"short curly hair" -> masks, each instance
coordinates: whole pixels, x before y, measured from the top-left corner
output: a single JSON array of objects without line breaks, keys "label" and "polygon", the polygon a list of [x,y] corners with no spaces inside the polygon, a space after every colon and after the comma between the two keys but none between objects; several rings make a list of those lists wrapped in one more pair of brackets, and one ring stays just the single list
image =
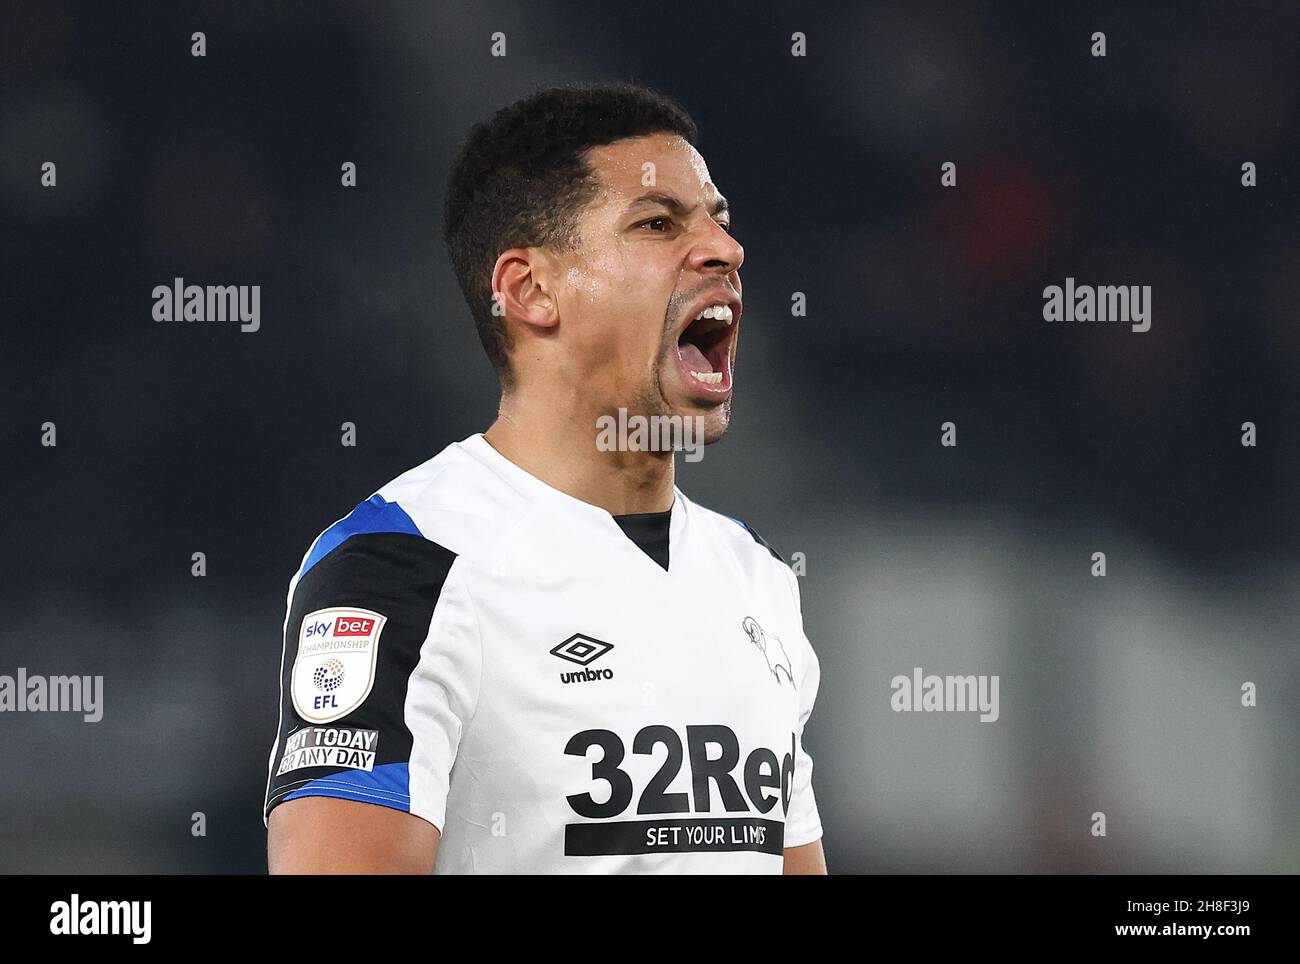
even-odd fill
[{"label": "short curly hair", "polygon": [[699,132],[691,116],[671,97],[641,84],[603,83],[545,88],[505,108],[472,128],[456,160],[449,181],[443,213],[443,236],[459,284],[469,306],[482,344],[504,387],[513,383],[509,357],[510,343],[503,318],[492,313],[491,272],[500,253],[512,247],[548,246],[557,251],[572,251],[578,242],[577,224],[582,211],[598,194],[599,183],[584,154],[590,149],[624,139],[658,133],[674,133],[698,147]]}]

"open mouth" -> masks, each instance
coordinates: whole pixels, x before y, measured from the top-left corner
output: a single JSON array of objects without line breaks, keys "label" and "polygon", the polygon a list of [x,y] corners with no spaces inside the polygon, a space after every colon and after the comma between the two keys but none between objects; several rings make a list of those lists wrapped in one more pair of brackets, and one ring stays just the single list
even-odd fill
[{"label": "open mouth", "polygon": [[682,368],[692,384],[708,394],[724,393],[730,389],[731,375],[731,349],[735,331],[733,310],[729,306],[720,304],[707,307],[682,331],[677,344],[677,355]]}]

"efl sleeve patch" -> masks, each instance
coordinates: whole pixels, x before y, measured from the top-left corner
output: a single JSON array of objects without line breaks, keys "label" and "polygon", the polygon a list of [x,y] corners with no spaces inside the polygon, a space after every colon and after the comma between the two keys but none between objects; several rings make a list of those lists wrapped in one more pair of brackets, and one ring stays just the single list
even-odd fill
[{"label": "efl sleeve patch", "polygon": [[292,701],[297,714],[305,720],[314,723],[325,723],[337,720],[358,708],[370,694],[374,683],[380,638],[387,617],[371,610],[341,607],[316,610],[302,621],[291,681]]},{"label": "efl sleeve patch", "polygon": [[[280,725],[270,762],[265,815],[283,800],[312,795],[340,797],[411,811],[410,764],[414,739],[406,713],[408,692],[455,554],[420,535],[402,532],[370,532],[351,535],[302,574],[293,591],[285,628]],[[446,640],[453,649],[460,641]]]}]

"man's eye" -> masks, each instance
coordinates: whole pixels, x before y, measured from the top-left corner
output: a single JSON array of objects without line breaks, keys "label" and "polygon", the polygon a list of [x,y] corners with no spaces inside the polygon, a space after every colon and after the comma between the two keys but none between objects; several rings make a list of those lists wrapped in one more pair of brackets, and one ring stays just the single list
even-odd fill
[{"label": "man's eye", "polygon": [[[639,225],[641,227],[645,227],[650,225],[659,224],[671,225],[672,222],[670,218],[664,217],[657,217],[644,222]],[[652,230],[657,231],[660,229],[652,228]]]},{"label": "man's eye", "polygon": [[724,222],[720,221],[716,223],[718,223],[721,228],[729,233],[731,232],[731,225],[730,221]]}]

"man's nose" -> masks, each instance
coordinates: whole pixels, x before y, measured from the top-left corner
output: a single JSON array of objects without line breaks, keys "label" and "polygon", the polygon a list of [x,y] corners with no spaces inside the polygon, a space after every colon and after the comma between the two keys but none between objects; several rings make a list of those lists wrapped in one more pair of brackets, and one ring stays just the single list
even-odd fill
[{"label": "man's nose", "polygon": [[735,238],[709,217],[703,234],[691,250],[690,264],[693,269],[702,273],[717,273],[725,275],[739,269],[744,259],[744,249]]}]

